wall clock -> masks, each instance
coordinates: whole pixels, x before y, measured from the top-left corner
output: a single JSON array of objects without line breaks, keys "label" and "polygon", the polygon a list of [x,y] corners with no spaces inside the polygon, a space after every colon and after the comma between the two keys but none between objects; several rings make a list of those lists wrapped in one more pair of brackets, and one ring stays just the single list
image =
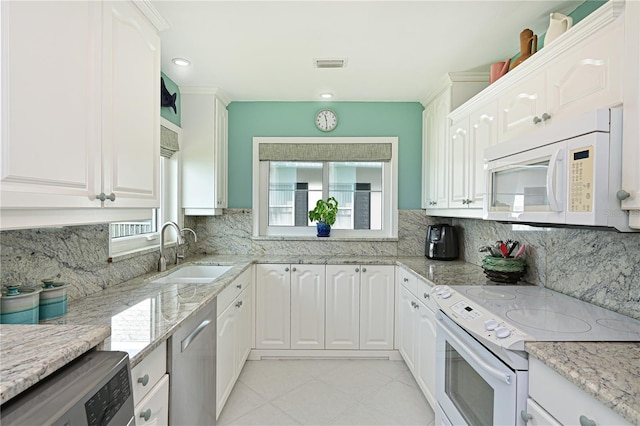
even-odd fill
[{"label": "wall clock", "polygon": [[316,115],[315,122],[317,128],[322,131],[327,132],[334,130],[336,128],[338,121],[337,114],[333,111],[329,109],[324,109],[319,111]]}]

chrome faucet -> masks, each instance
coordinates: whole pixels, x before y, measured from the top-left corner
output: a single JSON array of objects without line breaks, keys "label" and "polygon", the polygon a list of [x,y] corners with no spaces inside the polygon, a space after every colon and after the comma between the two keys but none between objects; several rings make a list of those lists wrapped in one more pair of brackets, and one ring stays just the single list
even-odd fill
[{"label": "chrome faucet", "polygon": [[197,236],[194,230],[190,228],[186,227],[182,229],[182,232],[188,231],[192,233],[194,237],[194,242],[196,242],[198,241]]},{"label": "chrome faucet", "polygon": [[158,271],[162,272],[166,271],[166,259],[164,255],[164,251],[165,237],[164,238],[165,229],[170,226],[174,228],[176,232],[177,236],[177,241],[178,245],[184,244],[184,238],[181,231],[179,226],[174,222],[169,221],[165,223],[162,227],[160,233],[161,238],[160,247],[160,258],[158,262]]}]

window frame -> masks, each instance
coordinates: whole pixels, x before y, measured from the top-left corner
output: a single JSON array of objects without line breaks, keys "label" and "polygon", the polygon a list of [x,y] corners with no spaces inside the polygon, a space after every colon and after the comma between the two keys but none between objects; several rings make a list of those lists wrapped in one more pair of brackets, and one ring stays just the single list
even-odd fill
[{"label": "window frame", "polygon": [[[354,239],[367,239],[398,238],[398,202],[397,198],[398,178],[398,137],[254,137],[252,165],[253,177],[252,201],[253,209],[253,237],[316,237],[316,227],[306,227],[268,226],[269,170],[269,161],[259,161],[259,145],[272,143],[309,144],[337,143],[354,144],[391,144],[392,148],[391,160],[383,163],[382,230],[361,230],[332,229],[331,236],[335,238]],[[328,167],[325,166],[323,182],[328,182]],[[349,158],[343,161],[350,162]]]},{"label": "window frame", "polygon": [[[171,158],[159,157],[160,189],[160,204],[158,209],[151,209],[149,219],[156,213],[157,231],[138,235],[116,238],[112,238],[110,225],[109,227],[109,254],[110,258],[149,249],[159,249],[160,241],[160,232],[162,225],[168,221],[174,221],[182,227],[182,217],[179,213],[181,208],[181,168],[180,153],[178,150]],[[161,117],[161,125],[177,133],[179,144],[182,137],[182,128]],[[175,243],[177,240],[173,232],[168,232],[165,244]],[[138,220],[147,220],[142,218]]]}]

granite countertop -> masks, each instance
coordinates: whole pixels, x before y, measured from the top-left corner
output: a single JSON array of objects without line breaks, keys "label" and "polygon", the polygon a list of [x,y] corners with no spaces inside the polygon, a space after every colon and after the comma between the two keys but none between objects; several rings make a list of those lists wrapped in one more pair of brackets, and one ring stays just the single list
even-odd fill
[{"label": "granite countertop", "polygon": [[82,326],[34,325],[0,325],[0,356],[2,365],[0,372],[0,404],[15,396],[93,348],[101,344],[110,334],[110,327]]},{"label": "granite countertop", "polygon": [[640,342],[528,342],[525,347],[528,353],[597,399],[633,424],[640,425]]},{"label": "granite countertop", "polygon": [[[67,314],[59,319],[48,321],[48,324],[64,324],[68,327],[79,326],[88,326],[87,331],[92,328],[111,329],[111,336],[104,341],[104,350],[123,350],[129,353],[132,367],[136,365],[155,348],[170,337],[183,321],[193,316],[210,302],[240,274],[254,263],[309,264],[352,264],[356,265],[378,264],[401,265],[427,280],[432,285],[496,285],[485,277],[481,267],[461,261],[436,261],[421,257],[387,257],[279,256],[193,256],[186,264],[209,264],[234,266],[210,284],[152,284],[152,280],[170,273],[178,267],[172,266],[164,273],[152,272],[75,301],[69,303]],[[565,359],[571,359],[571,365],[598,365],[592,372],[600,386],[581,380],[572,380],[579,386],[634,423],[640,423],[640,402],[637,379],[635,390],[623,403],[612,403],[611,392],[623,394],[634,387],[626,385],[624,381],[608,380],[627,374],[626,366],[635,362],[637,368],[634,377],[638,377],[638,356],[639,348],[637,343],[591,343],[592,347],[598,349],[589,354],[575,348],[576,342],[531,343],[526,348],[533,356],[561,360],[547,363],[561,374],[570,376],[575,373],[562,373],[561,369]],[[596,354],[604,354],[617,348],[615,363],[601,361],[597,364],[590,363]],[[5,383],[5,364],[3,351],[2,376],[3,402],[7,386],[14,386],[11,382]],[[30,343],[35,347],[41,343]]]}]

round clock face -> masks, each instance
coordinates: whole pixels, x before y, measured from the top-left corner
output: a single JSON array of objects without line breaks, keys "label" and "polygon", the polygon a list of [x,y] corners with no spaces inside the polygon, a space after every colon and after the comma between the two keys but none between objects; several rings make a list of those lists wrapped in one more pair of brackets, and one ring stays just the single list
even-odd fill
[{"label": "round clock face", "polygon": [[338,119],[336,114],[333,110],[325,109],[320,111],[319,111],[316,117],[315,123],[318,129],[326,132],[331,131],[336,128]]}]

